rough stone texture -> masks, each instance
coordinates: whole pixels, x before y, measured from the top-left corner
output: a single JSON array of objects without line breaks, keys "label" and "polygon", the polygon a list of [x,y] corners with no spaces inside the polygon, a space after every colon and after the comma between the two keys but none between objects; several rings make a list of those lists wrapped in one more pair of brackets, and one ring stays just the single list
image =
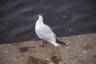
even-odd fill
[{"label": "rough stone texture", "polygon": [[[7,44],[0,45],[0,64],[35,64],[35,63],[34,63],[29,59],[38,59],[39,61],[42,60],[41,59],[45,61],[45,59],[48,63],[49,64],[96,64],[96,34],[88,34],[84,35],[80,35],[74,36],[69,37],[59,38],[61,41],[66,42],[67,45],[65,46],[54,47],[53,45],[49,43],[47,47],[40,47],[41,44],[42,46],[42,40],[40,41],[31,41],[23,42],[19,43]],[[57,63],[52,60],[52,56],[53,57],[57,58],[56,57],[60,60],[55,60],[58,61]],[[41,64],[40,62],[39,63],[36,63],[37,64]],[[44,64],[43,62],[42,64]]]}]

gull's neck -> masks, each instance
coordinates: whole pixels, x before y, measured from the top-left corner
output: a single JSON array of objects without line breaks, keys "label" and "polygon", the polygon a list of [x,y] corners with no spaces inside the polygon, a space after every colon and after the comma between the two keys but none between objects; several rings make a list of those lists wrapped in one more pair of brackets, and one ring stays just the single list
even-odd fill
[{"label": "gull's neck", "polygon": [[39,17],[36,23],[37,27],[39,25],[45,24],[43,22],[43,18],[40,14]]}]

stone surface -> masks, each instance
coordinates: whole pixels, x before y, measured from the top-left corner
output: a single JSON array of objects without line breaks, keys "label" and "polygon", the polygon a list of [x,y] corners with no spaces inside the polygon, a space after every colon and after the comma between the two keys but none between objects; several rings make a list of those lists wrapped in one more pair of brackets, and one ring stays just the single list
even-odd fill
[{"label": "stone surface", "polygon": [[[42,40],[40,41],[29,41],[17,43],[9,44],[4,44],[0,45],[0,64],[34,64],[36,63],[33,63],[34,58],[37,61],[35,62],[39,62],[36,64],[40,64],[41,61],[42,64],[46,63],[44,64],[48,63],[46,64],[96,64],[96,34],[84,34],[86,35],[81,35],[73,36],[69,37],[59,38],[62,42],[66,42],[67,45],[65,46],[54,47],[53,45],[49,43],[47,47],[40,47],[41,44],[42,46]],[[51,58],[54,57],[53,59]]]}]

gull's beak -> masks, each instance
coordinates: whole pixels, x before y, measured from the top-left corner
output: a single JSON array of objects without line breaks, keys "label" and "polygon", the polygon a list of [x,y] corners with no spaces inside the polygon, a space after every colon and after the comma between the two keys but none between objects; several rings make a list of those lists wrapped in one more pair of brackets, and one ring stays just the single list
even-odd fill
[{"label": "gull's beak", "polygon": [[33,21],[37,19],[36,18],[35,16],[32,16],[32,19]]},{"label": "gull's beak", "polygon": [[35,21],[39,18],[37,17],[39,16],[35,15],[33,17],[32,15],[32,20]]}]

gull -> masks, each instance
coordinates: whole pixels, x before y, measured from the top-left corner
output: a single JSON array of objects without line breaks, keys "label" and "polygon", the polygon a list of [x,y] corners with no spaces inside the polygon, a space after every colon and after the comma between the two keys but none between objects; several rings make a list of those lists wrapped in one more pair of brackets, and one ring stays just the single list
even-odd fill
[{"label": "gull", "polygon": [[36,20],[35,29],[35,31],[37,35],[40,39],[44,40],[43,44],[47,42],[49,42],[55,46],[57,47],[57,46],[65,44],[64,45],[66,44],[64,43],[63,43],[57,39],[57,37],[54,33],[50,27],[43,22],[43,17],[40,13],[39,15],[32,16],[34,17],[32,18]]}]

